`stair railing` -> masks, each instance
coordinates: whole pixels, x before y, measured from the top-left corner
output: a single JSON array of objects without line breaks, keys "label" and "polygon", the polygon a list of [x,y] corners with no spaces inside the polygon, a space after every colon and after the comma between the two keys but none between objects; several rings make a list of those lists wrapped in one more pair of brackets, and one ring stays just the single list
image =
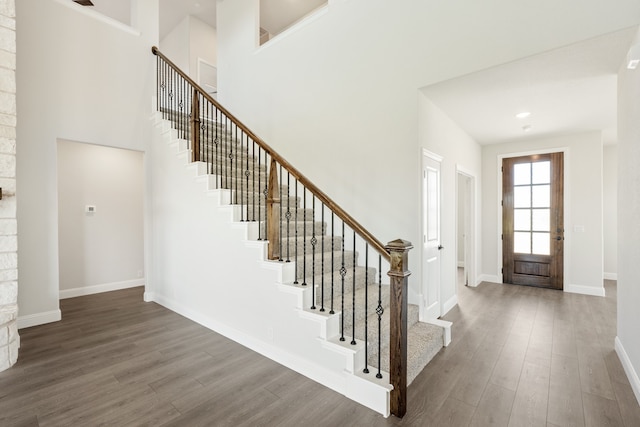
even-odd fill
[{"label": "stair railing", "polygon": [[[407,314],[408,252],[412,247],[410,242],[396,240],[384,245],[364,227],[190,78],[154,46],[151,51],[157,56],[157,108],[165,118],[173,122],[180,138],[188,141],[192,162],[204,162],[210,175],[214,175],[217,188],[231,189],[231,203],[240,206],[241,221],[258,222],[258,240],[268,240],[268,258],[282,262],[295,261],[295,285],[311,287],[310,309],[333,315],[340,312],[340,341],[346,341],[350,332],[350,344],[356,346],[360,340],[364,342],[364,374],[370,374],[369,366],[377,365],[376,378],[382,379],[381,357],[384,290],[381,273],[383,261],[389,265],[389,382],[392,386],[390,408],[392,415],[401,417],[406,413],[407,365]],[[377,334],[369,328],[367,317],[373,313],[377,314]],[[356,296],[357,281],[364,281],[364,296]],[[377,364],[368,361],[370,345],[377,354]],[[356,331],[356,321],[364,317],[364,331]],[[340,301],[335,301],[334,295],[339,289]],[[325,255],[331,247],[329,260]],[[375,270],[376,264],[378,275],[376,284]]]}]

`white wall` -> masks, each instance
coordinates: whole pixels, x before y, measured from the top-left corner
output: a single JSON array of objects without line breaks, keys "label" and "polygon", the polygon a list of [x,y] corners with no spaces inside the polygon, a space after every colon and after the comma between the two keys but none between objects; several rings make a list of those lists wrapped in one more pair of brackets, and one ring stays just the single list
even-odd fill
[{"label": "white wall", "polygon": [[[456,237],[457,233],[456,208],[457,204],[456,193],[456,187],[459,168],[476,177],[476,200],[480,200],[479,190],[481,179],[481,146],[470,137],[441,110],[423,95],[419,92],[419,139],[421,146],[443,158],[441,166],[441,243],[444,248],[441,252],[441,298],[446,308],[451,308],[456,299],[457,268]],[[479,250],[474,250],[468,266],[471,273],[479,271],[476,267],[479,263]],[[475,212],[471,213],[474,219],[475,224],[480,224],[480,211],[477,205]],[[474,238],[477,245],[482,240],[477,226]],[[470,277],[470,284],[474,285],[477,281],[477,277]]]},{"label": "white wall", "polygon": [[188,74],[190,74],[190,51],[185,47],[189,46],[189,21],[190,17],[186,16],[183,20],[160,41],[159,48],[163,54],[169,58],[173,63]]},{"label": "white wall", "polygon": [[144,151],[149,138],[148,120],[155,83],[155,57],[149,52],[152,45],[157,44],[158,24],[158,0],[137,0],[139,20],[133,22],[139,32],[103,19],[100,15],[72,2],[54,0],[41,2],[35,7],[27,2],[17,2],[17,43],[21,53],[18,57],[17,76],[18,93],[17,104],[22,116],[17,128],[18,191],[21,197],[18,212],[19,236],[20,305],[21,327],[59,319],[58,219],[56,150],[58,138]]},{"label": "white wall", "polygon": [[[499,213],[501,196],[498,192],[500,166],[498,156],[502,155],[506,157],[512,154],[544,151],[548,152],[559,151],[566,148],[564,160],[565,188],[565,215],[564,219],[565,237],[564,266],[564,290],[599,295],[603,295],[603,257],[602,174],[602,144],[600,131],[578,134],[483,146],[482,155],[483,181],[482,199],[483,237],[482,251],[483,255],[482,272],[490,278],[501,280],[500,268],[503,263],[499,254],[501,247],[499,221]],[[584,226],[584,232],[574,232],[574,226]]]},{"label": "white wall", "polygon": [[190,66],[191,74],[197,77],[198,63],[199,58],[214,66],[217,66],[217,39],[216,30],[202,21],[194,17],[190,17],[190,38],[189,42],[190,62]]},{"label": "white wall", "polygon": [[214,66],[217,64],[217,45],[216,30],[202,21],[192,16],[186,16],[173,30],[160,41],[159,47],[161,52],[192,78],[197,81],[198,63],[199,58]]},{"label": "white wall", "polygon": [[[638,283],[640,272],[640,167],[640,120],[640,69],[632,71],[622,67],[618,75],[618,238],[618,265],[617,300],[618,308],[616,349],[622,361],[638,401],[640,403],[640,335],[637,330],[640,323],[640,287]],[[640,46],[640,33],[637,34],[636,43]]]},{"label": "white wall", "polygon": [[[596,0],[570,0],[564,1],[512,2],[504,0],[453,2],[413,2],[400,8],[396,2],[377,0],[330,1],[326,11],[258,48],[259,0],[235,0],[218,2],[217,14],[219,101],[277,150],[383,242],[403,237],[417,245],[421,240],[420,221],[420,168],[419,115],[415,91],[430,84],[636,24],[640,15],[640,5],[637,1],[623,0],[605,4]],[[414,277],[421,277],[418,251],[413,250],[408,259]],[[452,239],[456,231],[452,226],[446,238]],[[450,172],[448,179],[456,180],[454,172]],[[453,253],[447,265],[456,261]]]},{"label": "white wall", "polygon": [[[59,277],[61,298],[142,285],[144,268],[143,211],[144,184],[143,179],[143,156],[141,152],[60,140],[57,147],[58,195]],[[95,213],[88,213],[84,210],[88,204],[96,207]]]},{"label": "white wall", "polygon": [[618,204],[617,200],[618,162],[618,152],[617,145],[605,145],[603,148],[603,217],[604,277],[613,280],[617,279],[617,261],[618,257],[617,244],[618,235],[617,222],[617,218]]}]

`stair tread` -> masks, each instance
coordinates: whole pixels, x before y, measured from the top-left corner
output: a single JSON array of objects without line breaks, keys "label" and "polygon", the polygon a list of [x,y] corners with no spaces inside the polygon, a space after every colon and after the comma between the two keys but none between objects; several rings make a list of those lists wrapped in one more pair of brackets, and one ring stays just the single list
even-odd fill
[{"label": "stair tread", "polygon": [[[443,347],[443,328],[438,326],[422,322],[418,322],[408,328],[407,339],[407,386],[420,374],[424,368]],[[389,359],[388,342],[386,347],[381,349],[381,367],[388,372],[389,368]],[[377,366],[377,360],[374,361]]]}]

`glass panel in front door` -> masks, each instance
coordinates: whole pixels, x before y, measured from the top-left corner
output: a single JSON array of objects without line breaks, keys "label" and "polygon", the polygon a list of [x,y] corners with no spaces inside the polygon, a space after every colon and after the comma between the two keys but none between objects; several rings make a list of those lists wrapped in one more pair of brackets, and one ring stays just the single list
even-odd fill
[{"label": "glass panel in front door", "polygon": [[550,161],[540,161],[542,162],[519,163],[514,165],[513,175],[514,179],[513,193],[514,201],[513,213],[514,223],[514,253],[541,255],[550,255],[550,216],[551,194],[551,174]]}]

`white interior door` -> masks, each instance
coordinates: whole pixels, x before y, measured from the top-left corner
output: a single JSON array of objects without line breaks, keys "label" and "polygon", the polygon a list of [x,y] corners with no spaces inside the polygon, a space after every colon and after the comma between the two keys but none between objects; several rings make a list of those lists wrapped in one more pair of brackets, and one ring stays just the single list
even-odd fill
[{"label": "white interior door", "polygon": [[423,283],[424,309],[423,320],[436,319],[442,315],[440,296],[441,282],[441,252],[442,248],[440,237],[440,176],[441,158],[431,153],[424,153],[423,158]]}]

